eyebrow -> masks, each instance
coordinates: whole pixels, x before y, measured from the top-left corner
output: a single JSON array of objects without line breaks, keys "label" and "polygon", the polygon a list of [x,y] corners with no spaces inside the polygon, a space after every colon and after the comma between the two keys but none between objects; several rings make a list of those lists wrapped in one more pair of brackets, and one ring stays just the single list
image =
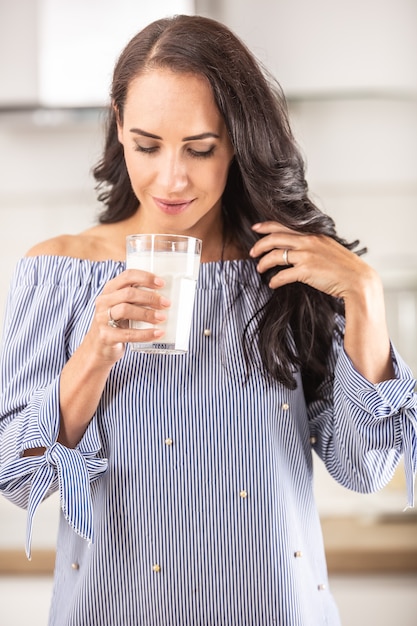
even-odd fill
[{"label": "eyebrow", "polygon": [[[191,141],[200,140],[208,138],[217,138],[221,137],[217,134],[212,132],[205,132],[200,134],[186,137],[183,138],[182,141]],[[130,128],[130,132],[141,135],[147,137],[159,140],[162,140],[162,137],[159,136],[141,129],[135,128]]]}]

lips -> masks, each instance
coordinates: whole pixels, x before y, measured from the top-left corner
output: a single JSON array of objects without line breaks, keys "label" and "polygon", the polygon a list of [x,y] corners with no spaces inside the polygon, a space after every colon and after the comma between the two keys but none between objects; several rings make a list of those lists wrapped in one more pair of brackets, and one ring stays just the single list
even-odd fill
[{"label": "lips", "polygon": [[193,200],[187,200],[183,199],[175,200],[169,200],[153,197],[153,200],[160,210],[167,214],[172,215],[176,215],[181,213],[185,211],[189,207]]}]

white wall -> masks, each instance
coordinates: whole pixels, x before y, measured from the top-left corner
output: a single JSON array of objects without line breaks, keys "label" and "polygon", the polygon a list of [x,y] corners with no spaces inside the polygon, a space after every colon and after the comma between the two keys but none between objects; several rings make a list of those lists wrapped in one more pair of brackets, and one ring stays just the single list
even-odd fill
[{"label": "white wall", "polygon": [[416,72],[417,50],[416,36],[417,20],[417,3],[412,0],[304,0],[219,0],[203,3],[209,11],[211,5],[216,17],[230,26],[240,34],[258,56],[276,75],[289,95],[335,93],[417,93],[417,76]]},{"label": "white wall", "polygon": [[3,270],[0,275],[0,324],[3,319],[6,295],[12,271],[18,258],[36,243],[61,233],[75,233],[92,225],[96,215],[97,208],[94,191],[94,183],[90,170],[100,154],[102,145],[101,124],[97,114],[90,119],[78,116],[63,119],[58,114],[39,124],[37,115],[12,116],[0,113],[0,152],[2,156],[0,192],[0,260]]},{"label": "white wall", "polygon": [[321,207],[335,219],[340,235],[351,241],[357,238],[369,249],[365,259],[380,272],[385,284],[388,321],[392,339],[415,373],[417,373],[417,248],[415,244],[417,229],[417,98],[383,97],[302,98],[289,101],[294,130],[307,160],[307,174],[312,196]]}]

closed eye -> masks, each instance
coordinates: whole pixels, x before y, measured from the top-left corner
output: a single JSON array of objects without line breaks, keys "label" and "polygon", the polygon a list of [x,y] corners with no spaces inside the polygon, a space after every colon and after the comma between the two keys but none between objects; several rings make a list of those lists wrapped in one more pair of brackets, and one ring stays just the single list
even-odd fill
[{"label": "closed eye", "polygon": [[[209,149],[203,150],[196,150],[189,147],[187,150],[188,154],[193,158],[208,158],[213,155],[215,150],[215,146],[211,146]],[[146,154],[155,154],[159,150],[159,146],[144,146],[139,144],[135,142],[134,146],[134,150],[141,153]]]},{"label": "closed eye", "polygon": [[159,148],[158,146],[146,147],[136,143],[134,145],[135,152],[136,151],[147,154],[152,154],[156,152]]},{"label": "closed eye", "polygon": [[213,155],[215,148],[213,145],[212,147],[207,150],[202,151],[198,151],[190,148],[188,150],[190,155],[195,158],[207,158]]}]

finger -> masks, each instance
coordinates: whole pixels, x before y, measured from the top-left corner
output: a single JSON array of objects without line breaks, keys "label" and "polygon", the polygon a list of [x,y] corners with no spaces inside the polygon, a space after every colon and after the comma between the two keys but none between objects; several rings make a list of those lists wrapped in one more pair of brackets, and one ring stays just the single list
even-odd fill
[{"label": "finger", "polygon": [[[128,326],[128,320],[145,322],[154,325],[156,325],[166,321],[167,317],[166,313],[162,310],[126,303],[121,303],[120,305],[116,305],[111,308],[111,318],[117,322],[119,326],[126,327]],[[105,320],[108,325],[109,322],[109,315],[107,314]]]},{"label": "finger", "polygon": [[158,291],[153,289],[130,286],[106,294],[104,291],[96,298],[96,311],[100,313],[103,322],[109,322],[109,311],[111,311],[111,316],[113,320],[119,321],[125,319],[130,319],[129,315],[132,311],[131,306],[138,307],[160,311],[170,307],[171,302]]},{"label": "finger", "polygon": [[157,290],[135,285],[136,286],[129,286],[112,293],[109,298],[115,305],[125,303],[157,309],[161,309],[169,307],[171,303],[161,292]]},{"label": "finger", "polygon": [[128,327],[111,327],[109,326],[103,330],[103,336],[105,343],[111,344],[118,343],[122,344],[131,343],[147,343],[160,338],[165,334],[165,329],[161,328],[151,327],[143,329],[139,329]]},{"label": "finger", "polygon": [[262,273],[271,269],[278,266],[286,267],[290,266],[295,265],[297,252],[293,249],[286,248],[282,249],[275,249],[261,257],[257,265],[257,270]]},{"label": "finger", "polygon": [[[124,344],[132,342],[150,342],[161,338],[165,333],[165,329],[154,324],[157,320],[153,319],[149,312],[143,316],[151,326],[139,329],[131,328],[127,320],[120,322],[113,326],[109,324],[109,317],[107,311],[100,311],[96,316],[90,332],[95,332],[101,350],[112,349],[112,355],[116,349],[120,357],[124,350]],[[111,319],[115,319],[113,312]]]},{"label": "finger", "polygon": [[249,252],[250,256],[253,258],[262,258],[267,255],[274,253],[276,260],[276,264],[285,265],[292,264],[288,260],[292,252],[302,247],[302,243],[297,236],[283,235],[268,235],[256,243]]},{"label": "finger", "polygon": [[165,334],[165,330],[161,328],[137,329],[128,327],[126,330],[120,329],[124,338],[120,340],[124,343],[147,343],[151,342],[156,339],[160,339]]},{"label": "finger", "polygon": [[305,282],[302,280],[300,280],[300,276],[297,269],[292,267],[289,267],[285,269],[276,273],[269,281],[268,286],[272,289],[276,289],[290,283],[299,282]]},{"label": "finger", "polygon": [[265,235],[255,243],[249,252],[250,256],[254,258],[259,257],[275,249],[280,249],[281,251],[294,249],[299,247],[305,243],[305,235],[290,233],[280,233],[277,232]]},{"label": "finger", "polygon": [[104,294],[119,290],[129,286],[137,285],[149,289],[157,289],[164,286],[164,280],[152,273],[141,270],[133,269],[129,269],[122,272],[117,276],[106,284],[103,290]]},{"label": "finger", "polygon": [[277,232],[267,234],[256,242],[250,251],[250,255],[255,258],[260,256],[275,248],[284,250],[309,249],[315,249],[324,236],[320,235],[315,235],[287,230],[286,232],[276,231]]},{"label": "finger", "polygon": [[253,225],[252,228],[255,232],[258,232],[262,234],[278,232],[287,233],[295,233],[299,232],[285,226],[278,222],[274,221],[267,221],[263,222],[260,222]]}]

